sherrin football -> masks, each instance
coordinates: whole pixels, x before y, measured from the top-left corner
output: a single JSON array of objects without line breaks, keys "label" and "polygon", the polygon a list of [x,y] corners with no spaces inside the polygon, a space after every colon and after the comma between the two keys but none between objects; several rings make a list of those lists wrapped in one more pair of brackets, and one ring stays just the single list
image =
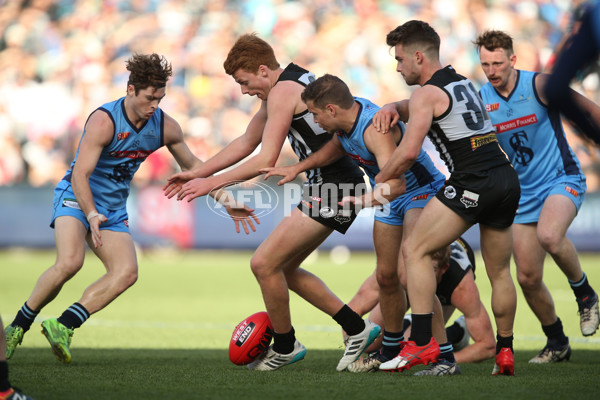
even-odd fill
[{"label": "sherrin football", "polygon": [[273,331],[272,325],[267,312],[262,311],[254,314],[248,317],[239,323],[234,330],[230,341],[229,350],[229,357],[232,362],[237,365],[244,365],[253,361],[267,350],[272,339]]}]

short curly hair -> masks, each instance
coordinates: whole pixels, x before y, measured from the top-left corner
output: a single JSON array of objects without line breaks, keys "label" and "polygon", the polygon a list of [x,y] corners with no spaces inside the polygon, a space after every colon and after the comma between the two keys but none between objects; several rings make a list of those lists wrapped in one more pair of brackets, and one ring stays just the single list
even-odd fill
[{"label": "short curly hair", "polygon": [[160,88],[165,87],[170,76],[172,76],[172,68],[170,63],[162,56],[155,53],[149,54],[136,54],[126,61],[126,68],[130,73],[127,85],[134,85],[136,96],[139,91],[149,87]]},{"label": "short curly hair", "polygon": [[493,51],[497,49],[503,49],[510,55],[514,54],[513,44],[513,40],[511,36],[505,32],[497,30],[488,30],[478,36],[474,43],[479,54],[482,47],[483,47],[489,51]]}]

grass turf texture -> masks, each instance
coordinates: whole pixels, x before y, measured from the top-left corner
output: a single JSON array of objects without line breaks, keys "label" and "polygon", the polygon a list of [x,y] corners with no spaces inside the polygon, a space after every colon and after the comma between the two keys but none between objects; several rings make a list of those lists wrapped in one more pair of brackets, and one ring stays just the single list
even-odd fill
[{"label": "grass turf texture", "polygon": [[[340,330],[330,317],[313,308],[293,293],[291,299],[292,315],[297,337],[308,349],[306,360],[272,373],[255,372],[232,364],[227,355],[229,339],[236,324],[248,315],[264,309],[259,289],[249,269],[250,252],[158,252],[142,251],[139,257],[140,277],[136,284],[105,309],[96,314],[74,333],[72,347],[73,362],[64,366],[54,358],[44,337],[39,333],[41,320],[57,316],[80,297],[83,290],[104,272],[100,262],[90,253],[81,272],[65,285],[59,296],[44,309],[9,363],[12,382],[38,400],[67,399],[232,399],[236,398],[305,399],[384,399],[415,395],[442,396],[446,399],[507,399],[511,398],[593,399],[600,393],[600,335],[584,339],[579,330],[579,320],[573,294],[564,277],[550,258],[546,261],[545,280],[554,297],[557,310],[573,348],[571,361],[553,365],[533,365],[526,363],[546,344],[540,326],[520,293],[515,327],[516,377],[491,377],[492,360],[477,364],[461,364],[463,375],[451,377],[411,377],[421,366],[404,373],[353,374],[336,372],[335,367],[343,352]],[[31,291],[39,274],[54,262],[55,254],[51,251],[12,250],[0,252],[2,315],[5,325],[10,322]],[[373,253],[353,253],[349,262],[341,265],[334,264],[324,250],[304,266],[322,278],[339,297],[347,302],[376,265]],[[581,260],[591,282],[600,288],[600,256],[583,254]],[[477,280],[484,304],[489,308],[490,292],[482,261],[478,256]]]}]

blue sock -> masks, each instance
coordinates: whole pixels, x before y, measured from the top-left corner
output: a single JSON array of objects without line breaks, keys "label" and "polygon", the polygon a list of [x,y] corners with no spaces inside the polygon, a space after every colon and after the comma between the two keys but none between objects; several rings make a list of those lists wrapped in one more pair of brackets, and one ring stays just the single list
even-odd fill
[{"label": "blue sock", "polygon": [[381,353],[384,357],[390,360],[397,356],[400,351],[401,344],[400,342],[404,339],[403,331],[399,332],[391,332],[384,330]]},{"label": "blue sock", "polygon": [[444,359],[452,363],[456,362],[453,352],[453,347],[450,341],[440,345],[440,359]]},{"label": "blue sock", "polygon": [[89,312],[85,308],[84,306],[78,303],[75,303],[66,310],[63,313],[58,319],[58,322],[71,329],[79,328],[90,316]]},{"label": "blue sock", "polygon": [[587,281],[587,276],[584,271],[582,279],[576,282],[569,280],[568,281],[577,299],[582,299],[588,296],[593,298],[594,291],[589,284],[588,279]]},{"label": "blue sock", "polygon": [[26,301],[18,312],[14,320],[11,324],[13,325],[22,327],[25,332],[29,330],[36,317],[39,313],[39,309],[38,311],[32,310],[29,306],[28,307]]}]

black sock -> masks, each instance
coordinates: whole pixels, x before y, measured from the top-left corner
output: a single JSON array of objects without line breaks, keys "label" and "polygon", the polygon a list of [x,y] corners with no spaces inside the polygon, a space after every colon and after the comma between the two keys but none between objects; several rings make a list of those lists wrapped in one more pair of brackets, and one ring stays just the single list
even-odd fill
[{"label": "black sock", "polygon": [[453,347],[452,345],[449,341],[445,343],[440,345],[440,359],[444,359],[452,363],[456,362],[453,352]]},{"label": "black sock", "polygon": [[293,352],[296,339],[295,336],[295,331],[293,327],[290,331],[286,333],[281,333],[273,332],[273,350],[278,353],[283,354],[289,354]]},{"label": "black sock", "polygon": [[362,332],[365,328],[365,324],[362,318],[354,311],[345,304],[332,318],[336,321],[349,336],[352,336]]},{"label": "black sock", "polygon": [[9,390],[11,387],[11,385],[8,378],[8,365],[6,361],[0,361],[0,392],[4,392]]},{"label": "black sock", "polygon": [[31,309],[26,302],[24,304],[18,312],[15,318],[11,324],[12,325],[18,326],[22,327],[25,332],[29,330],[31,326],[39,312],[39,310],[36,311]]},{"label": "black sock", "polygon": [[412,313],[412,327],[410,340],[415,342],[416,346],[422,346],[427,345],[430,341],[432,337],[432,321],[433,313],[427,314],[416,314]]},{"label": "black sock", "polygon": [[79,328],[90,316],[89,312],[85,308],[85,307],[78,303],[75,303],[66,310],[63,313],[58,319],[58,322],[70,329]]},{"label": "black sock", "polygon": [[557,321],[551,325],[543,326],[542,327],[543,330],[548,339],[548,344],[556,346],[563,346],[568,344],[568,338],[565,336],[562,323],[559,317]]},{"label": "black sock", "polygon": [[399,332],[391,332],[384,330],[383,337],[381,353],[383,356],[390,360],[397,356],[400,350],[400,343],[403,339],[403,331]]},{"label": "black sock", "polygon": [[464,337],[465,331],[461,325],[456,322],[454,322],[454,324],[446,328],[446,332],[447,338],[450,343],[455,344],[459,342]]},{"label": "black sock", "polygon": [[590,286],[588,281],[587,276],[584,271],[581,281],[575,282],[570,280],[568,281],[577,299],[581,300],[587,297],[592,297],[595,293],[591,286]]},{"label": "black sock", "polygon": [[508,337],[503,337],[497,334],[496,339],[497,339],[496,350],[496,354],[500,354],[499,353],[502,348],[510,348],[511,352],[515,353],[514,352],[513,347],[513,342],[514,336],[512,335]]}]

